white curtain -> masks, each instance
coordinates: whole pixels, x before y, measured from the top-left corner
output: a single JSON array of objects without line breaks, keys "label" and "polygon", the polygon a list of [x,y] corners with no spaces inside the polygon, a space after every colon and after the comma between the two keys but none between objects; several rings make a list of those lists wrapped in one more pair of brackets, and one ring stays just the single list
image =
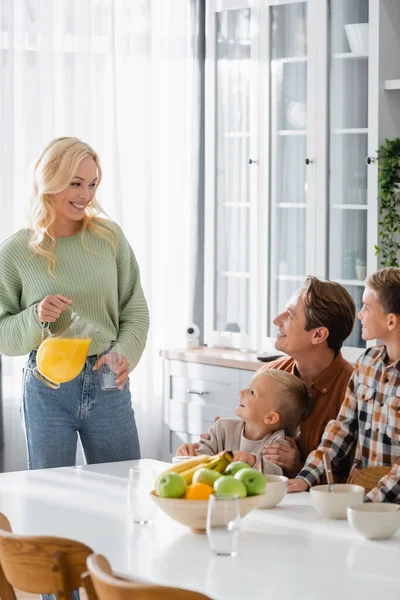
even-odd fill
[{"label": "white curtain", "polygon": [[[185,327],[191,315],[194,284],[194,245],[196,237],[196,196],[198,184],[199,108],[199,67],[196,46],[198,0],[0,0],[0,121],[1,133],[0,156],[0,240],[4,239],[24,225],[25,189],[28,169],[48,141],[58,136],[76,136],[90,143],[100,155],[105,176],[98,192],[98,198],[108,215],[120,223],[136,254],[151,315],[151,328],[145,354],[131,377],[133,404],[136,411],[143,456],[160,457],[162,414],[162,361],[158,356],[159,348],[183,345]],[[4,402],[20,402],[21,360],[3,357]]]}]

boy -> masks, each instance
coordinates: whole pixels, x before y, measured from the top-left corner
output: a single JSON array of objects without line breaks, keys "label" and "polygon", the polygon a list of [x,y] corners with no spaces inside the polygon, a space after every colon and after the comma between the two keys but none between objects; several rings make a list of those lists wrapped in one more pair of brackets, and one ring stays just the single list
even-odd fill
[{"label": "boy", "polygon": [[362,324],[362,336],[364,340],[381,339],[385,345],[369,348],[358,360],[337,419],[329,422],[325,430],[321,443],[317,449],[309,455],[304,467],[296,478],[290,481],[288,491],[295,492],[306,491],[311,486],[317,483],[323,472],[323,455],[327,451],[333,464],[349,453],[352,447],[356,444],[355,456],[350,477],[354,478],[358,471],[367,467],[387,466],[389,471],[366,496],[367,501],[400,502],[400,427],[400,269],[388,267],[376,272],[367,279],[363,297],[363,306],[358,316]]},{"label": "boy", "polygon": [[299,424],[309,413],[311,401],[307,387],[303,382],[293,375],[283,371],[271,369],[261,373],[252,380],[248,388],[240,391],[240,400],[235,412],[239,419],[219,419],[210,430],[210,440],[201,439],[197,449],[194,444],[183,444],[177,450],[177,455],[190,455],[201,454],[214,455],[223,450],[232,450],[234,454],[234,460],[246,462],[252,467],[258,468],[266,474],[282,474],[282,468],[263,457],[262,452],[264,445],[278,441],[290,445],[285,439],[285,434],[295,438],[298,431]]}]

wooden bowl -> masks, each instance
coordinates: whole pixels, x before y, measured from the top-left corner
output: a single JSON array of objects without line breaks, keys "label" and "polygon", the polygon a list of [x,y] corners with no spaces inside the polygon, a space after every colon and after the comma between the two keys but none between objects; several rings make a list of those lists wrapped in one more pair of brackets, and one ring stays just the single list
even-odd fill
[{"label": "wooden bowl", "polygon": [[[190,528],[195,531],[200,531],[204,532],[206,528],[208,504],[208,500],[194,500],[178,499],[162,498],[157,496],[154,489],[151,494],[151,496],[158,506],[172,519]],[[262,500],[264,495],[263,494],[255,496],[250,496],[245,498],[239,499],[239,505],[241,517],[243,517],[258,506]]]}]

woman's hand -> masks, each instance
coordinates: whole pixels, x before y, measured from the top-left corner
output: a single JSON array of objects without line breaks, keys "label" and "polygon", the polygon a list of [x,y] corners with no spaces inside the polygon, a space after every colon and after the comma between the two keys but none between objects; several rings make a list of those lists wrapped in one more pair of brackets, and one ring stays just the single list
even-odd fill
[{"label": "woman's hand", "polygon": [[72,300],[67,298],[60,294],[55,295],[49,295],[44,298],[41,302],[36,305],[36,310],[39,320],[43,323],[47,322],[50,323],[55,322],[62,312],[66,310],[68,306],[72,304]]},{"label": "woman's hand", "polygon": [[125,384],[129,376],[130,364],[128,359],[124,356],[112,351],[102,355],[96,362],[92,370],[98,370],[103,364],[107,364],[110,368],[116,375],[116,383],[119,389],[123,390]]}]

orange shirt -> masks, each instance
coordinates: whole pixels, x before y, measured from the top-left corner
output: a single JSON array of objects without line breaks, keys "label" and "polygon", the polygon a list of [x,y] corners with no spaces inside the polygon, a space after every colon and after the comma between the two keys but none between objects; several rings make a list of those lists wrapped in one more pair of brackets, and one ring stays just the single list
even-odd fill
[{"label": "orange shirt", "polygon": [[[311,452],[317,448],[321,441],[322,435],[328,422],[336,418],[343,402],[349,379],[354,369],[352,365],[344,359],[340,352],[331,364],[310,386],[310,392],[312,399],[312,408],[310,414],[301,424],[301,431],[297,441],[303,464]],[[294,359],[290,357],[285,357],[268,363],[259,369],[258,373],[266,369],[280,369],[299,376]],[[342,462],[336,471],[338,476],[348,474],[349,466],[349,460]]]}]

